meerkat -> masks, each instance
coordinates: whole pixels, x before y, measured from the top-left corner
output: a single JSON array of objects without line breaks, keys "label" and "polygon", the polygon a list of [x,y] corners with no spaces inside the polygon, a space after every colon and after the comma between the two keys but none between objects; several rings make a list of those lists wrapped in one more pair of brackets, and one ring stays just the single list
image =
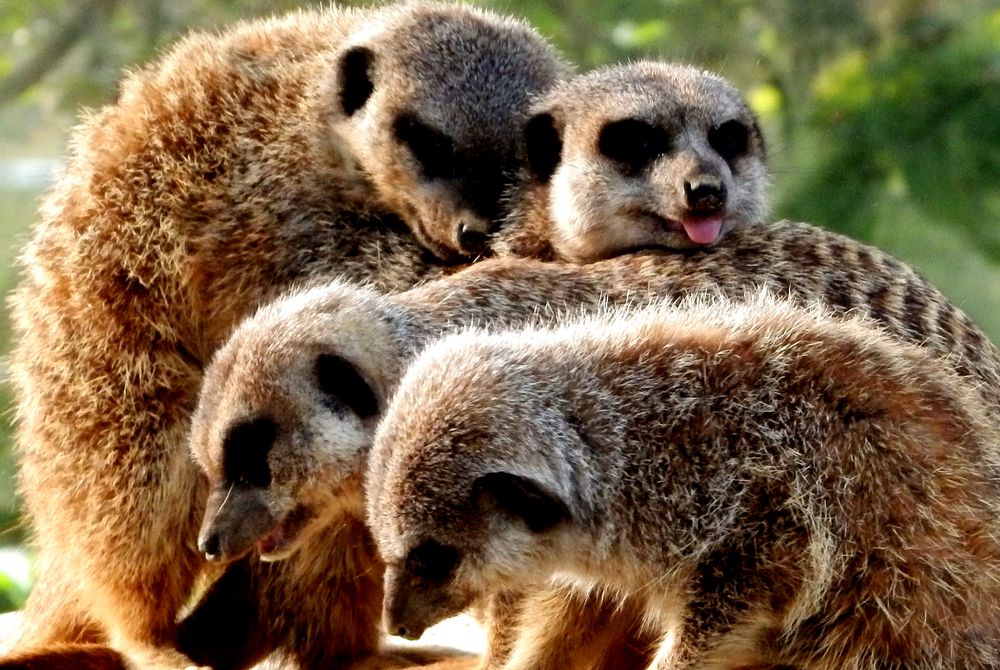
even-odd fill
[{"label": "meerkat", "polygon": [[650,61],[597,69],[562,82],[535,104],[523,135],[528,167],[511,195],[511,212],[495,246],[500,252],[587,263],[643,248],[688,249],[717,244],[733,228],[762,223],[766,217],[769,180],[764,141],[758,120],[740,93],[722,77],[695,67]]},{"label": "meerkat", "polygon": [[[561,192],[588,192],[570,200],[591,196],[608,202],[613,197],[606,192],[623,190],[609,183],[614,179],[633,181],[632,190],[647,197],[656,194],[671,202],[664,205],[679,222],[675,228],[640,228],[624,221],[625,214],[643,209],[637,204],[626,206],[564,206],[523,191],[513,209],[516,219],[525,218],[527,204],[542,202],[552,213],[552,223],[544,233],[559,239],[552,243],[561,250],[569,241],[590,247],[594,252],[571,254],[576,261],[592,261],[605,255],[616,255],[631,246],[685,247],[694,244],[712,244],[734,227],[759,222],[765,211],[765,189],[767,180],[762,139],[756,119],[736,90],[721,77],[692,67],[650,62],[644,62],[580,75],[558,86],[537,105],[525,132],[528,157],[534,177],[553,171],[539,166],[541,160],[559,161],[559,153],[542,158],[546,148],[540,125],[556,134],[554,114],[566,140],[566,160],[556,169],[552,182],[564,182]],[[225,556],[242,553],[256,533],[248,527],[246,537],[234,548],[208,546],[208,554]],[[588,189],[603,169],[602,189]],[[361,416],[372,413],[373,400],[367,399]],[[235,519],[240,506],[228,505],[227,513]],[[263,554],[275,560],[282,556],[272,548]],[[296,513],[288,523],[303,524],[306,520]],[[539,235],[543,231],[527,226],[524,234]],[[507,222],[514,231],[522,230],[517,219]],[[711,229],[710,240],[698,234],[703,227]],[[643,159],[625,160],[644,151]],[[680,216],[678,206],[690,215]],[[274,541],[290,540],[276,535]]]},{"label": "meerkat", "polygon": [[719,301],[659,306],[609,319],[590,318],[549,330],[461,333],[429,346],[408,369],[384,414],[371,452],[366,489],[369,523],[387,565],[385,615],[390,630],[409,637],[488,592],[544,584],[550,576],[600,583],[646,599],[649,619],[667,637],[657,667],[713,669],[758,667],[833,670],[996,668],[1000,649],[1000,431],[971,384],[934,353],[885,334],[868,320],[839,317],[760,295],[742,303]]},{"label": "meerkat", "polygon": [[[566,68],[552,47],[524,23],[465,6],[417,2],[362,10],[328,8],[242,24],[221,34],[189,36],[156,63],[127,77],[116,102],[89,116],[73,134],[66,170],[42,205],[42,218],[21,258],[23,277],[10,302],[18,341],[10,363],[18,407],[19,485],[39,550],[39,579],[27,606],[23,647],[107,641],[145,668],[190,663],[172,650],[178,643],[177,615],[204,567],[195,543],[206,487],[187,449],[187,433],[204,366],[238,320],[297,281],[344,276],[386,290],[399,290],[440,273],[481,246],[508,180],[520,168],[515,149],[532,98],[563,78]],[[224,630],[183,628],[180,642],[199,663],[240,668],[271,649],[282,647],[308,667],[330,667],[372,651],[376,646],[380,579],[367,571],[371,543],[332,539],[316,550],[315,563],[241,567],[217,588],[239,599],[193,619],[227,621]],[[362,533],[361,523],[340,532]]]},{"label": "meerkat", "polygon": [[[560,84],[535,105],[525,131],[530,178],[561,184],[556,190],[573,197],[539,197],[531,188],[519,183],[508,227],[514,232],[502,241],[505,251],[512,253],[511,235],[547,235],[561,257],[586,262],[619,254],[631,247],[683,248],[696,244],[712,244],[735,226],[758,223],[766,211],[766,176],[763,142],[756,118],[738,92],[721,77],[694,67],[643,61],[587,73]],[[626,184],[636,199],[658,197],[677,225],[651,227],[623,220],[630,213],[641,219],[637,212],[658,208],[651,204],[607,204]],[[208,553],[221,558],[243,553],[260,531],[249,526],[226,536],[232,547],[208,545]],[[263,555],[277,560],[283,553],[277,545],[292,542],[295,534],[271,534]],[[543,229],[532,227],[528,207],[544,207],[553,213]],[[374,412],[374,400],[368,397],[360,414],[366,416]],[[296,513],[286,523],[304,525],[308,518]],[[240,517],[239,506],[230,505],[226,513],[235,520]],[[281,327],[282,337],[298,337]],[[293,394],[296,389],[284,388],[281,394]],[[571,254],[566,245],[580,244]],[[593,204],[579,204],[589,197]]]},{"label": "meerkat", "polygon": [[[646,62],[581,75],[561,85],[535,105],[525,132],[530,175],[515,187],[513,214],[507,221],[504,249],[513,254],[518,240],[543,232],[556,238],[553,244],[559,257],[584,262],[621,253],[625,248],[648,246],[684,248],[697,244],[713,244],[733,227],[758,223],[766,212],[764,150],[758,122],[738,92],[721,77],[692,67]],[[224,512],[215,522],[216,533],[207,535],[203,548],[214,560],[231,560],[254,548],[269,561],[288,556],[313,530],[328,527],[328,518],[315,510],[340,510],[342,506],[331,502],[311,458],[286,463],[291,470],[312,474],[317,498],[309,500],[307,513],[302,499],[290,498],[297,507],[270,514],[264,501],[235,497],[230,489],[212,502],[227,501]],[[594,202],[583,204],[583,198],[570,199],[568,206],[539,196],[538,189],[547,188],[550,175],[561,193],[586,191]],[[544,203],[553,211],[554,224],[542,232],[526,224],[534,203]],[[678,222],[669,227],[651,211],[666,211]],[[633,199],[626,205],[611,206],[611,193]],[[245,430],[266,435],[266,425],[250,425]],[[560,147],[551,156],[547,131]],[[318,373],[329,377],[340,370]],[[235,480],[231,474],[218,482]],[[532,255],[546,257],[533,248]],[[592,189],[600,179],[601,189]]]},{"label": "meerkat", "polygon": [[[737,300],[758,285],[803,301],[820,301],[836,313],[865,313],[899,341],[922,346],[963,375],[972,378],[986,410],[1000,415],[1000,353],[969,317],[903,263],[874,248],[806,224],[787,222],[733,229],[725,244],[684,254],[649,251],[582,265],[513,258],[491,259],[401,293],[387,295],[342,281],[299,290],[266,306],[238,327],[207,369],[191,432],[191,451],[209,479],[209,500],[199,536],[201,549],[224,559],[255,551],[273,559],[293,554],[307,539],[321,536],[333,519],[354,518],[362,504],[361,479],[374,430],[408,363],[432,339],[474,323],[509,327],[558,320],[568,313],[643,302],[651,297],[677,297],[713,288]],[[580,594],[564,593],[562,598],[540,597],[537,601],[519,604],[525,637],[557,669],[561,657],[551,651],[575,636],[575,620],[550,614],[553,608],[577,613]],[[592,612],[594,623],[617,612],[618,603],[609,602],[603,612]],[[524,647],[504,633],[503,647]],[[621,613],[627,620],[636,614],[631,610]]]},{"label": "meerkat", "polygon": [[[839,309],[872,311],[904,339],[922,341],[929,335],[933,347],[949,356],[964,347],[973,361],[990,360],[981,370],[996,390],[997,353],[970,321],[909,270],[875,250],[805,226],[791,224],[756,239],[754,233],[740,236],[723,256],[702,258],[695,249],[689,275],[685,260],[613,261],[588,270],[548,267],[522,261],[491,261],[479,275],[475,269],[401,297],[407,305],[386,304],[381,296],[341,285],[308,292],[262,311],[237,332],[210,368],[192,430],[194,453],[210,479],[210,500],[199,538],[201,549],[218,561],[254,552],[274,561],[290,555],[343,514],[352,519],[360,509],[359,474],[376,419],[409,357],[431,336],[473,320],[513,323],[559,315],[559,306],[596,308],[606,299],[617,302],[646,294],[678,294],[723,279],[733,293],[759,281],[814,297],[829,298]],[[592,237],[590,254],[556,253],[557,203],[547,197],[548,180],[564,153],[561,131],[572,150],[575,174],[601,173],[581,163],[607,159],[587,147],[587,128],[594,143],[612,114],[587,124],[587,107],[573,107],[576,116],[562,112],[560,102],[625,81],[650,91],[618,103],[619,109],[669,128],[687,149],[656,158],[657,171],[674,164],[682,175],[694,159],[708,155],[707,170],[720,158],[717,130],[731,121],[748,129],[744,155],[731,154],[722,172],[738,195],[728,202],[718,235],[756,223],[766,210],[766,173],[760,129],[736,91],[718,78],[692,68],[642,63],[579,78],[541,102],[525,134],[531,176],[514,190],[512,215],[495,248],[502,254],[525,254],[546,259],[586,261],[636,245],[672,249],[685,243],[660,235],[617,245],[614,237]],[[569,657],[604,655],[590,640],[581,644],[579,616],[591,616],[587,630],[605,625],[609,614],[623,630],[635,630],[636,609],[603,600],[600,593],[541,595],[537,602],[500,603],[528,622],[519,633],[492,629],[490,659],[505,658],[513,646],[524,648],[524,635],[548,667],[562,667]],[[603,658],[613,667],[643,667],[641,648],[647,641],[639,637]],[[692,123],[680,129],[648,109],[649,99],[664,99]],[[908,313],[897,300],[927,302]],[[511,611],[488,615],[509,625]],[[585,188],[586,181],[567,177],[568,187]],[[686,183],[674,182],[679,195],[694,178],[689,171]],[[409,318],[409,300],[417,300],[417,315]],[[593,659],[580,659],[573,667],[585,667]],[[254,486],[247,473],[261,473]],[[634,180],[650,191],[650,180]],[[620,141],[644,141],[641,134]]]}]

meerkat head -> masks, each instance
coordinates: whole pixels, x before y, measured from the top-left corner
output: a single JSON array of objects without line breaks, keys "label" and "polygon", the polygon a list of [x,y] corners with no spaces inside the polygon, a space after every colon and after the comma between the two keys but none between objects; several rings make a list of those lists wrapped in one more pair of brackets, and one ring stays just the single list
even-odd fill
[{"label": "meerkat head", "polygon": [[338,55],[333,100],[332,128],[341,136],[360,167],[370,178],[383,202],[406,221],[422,243],[445,260],[480,253],[499,216],[500,199],[521,164],[517,148],[532,96],[550,89],[567,71],[554,49],[524,23],[466,6],[416,2],[384,9],[384,20],[371,22],[371,29],[356,36]]},{"label": "meerkat head", "polygon": [[556,87],[540,100],[525,128],[524,139],[530,170],[529,182],[546,186],[551,224],[551,244],[558,254],[574,262],[587,262],[640,248],[657,247],[679,249],[713,245],[735,226],[759,223],[766,217],[768,176],[763,140],[757,120],[740,93],[721,77],[693,67],[654,62],[643,62],[607,68],[578,76]]},{"label": "meerkat head", "polygon": [[370,456],[365,490],[369,524],[386,564],[384,618],[388,633],[415,639],[437,621],[457,613],[488,593],[513,585],[541,582],[551,574],[555,553],[573,520],[563,479],[565,454],[572,452],[573,431],[538,391],[545,382],[510,384],[508,362],[465,344],[463,335],[448,337],[424,351],[407,371],[380,424]]},{"label": "meerkat head", "polygon": [[211,560],[230,561],[255,549],[265,561],[285,558],[338,513],[361,515],[361,482],[365,458],[374,433],[375,422],[390,387],[391,364],[380,370],[362,370],[352,360],[393,360],[394,352],[380,350],[389,341],[374,333],[371,316],[364,308],[367,290],[336,284],[294,293],[267,306],[238,327],[207,368],[191,431],[192,453],[209,480],[210,494],[198,541],[200,550]]}]

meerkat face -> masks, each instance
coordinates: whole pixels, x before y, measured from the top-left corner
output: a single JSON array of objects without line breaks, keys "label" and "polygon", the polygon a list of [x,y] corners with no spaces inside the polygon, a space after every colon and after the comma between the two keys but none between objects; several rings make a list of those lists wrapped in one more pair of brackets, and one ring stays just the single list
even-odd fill
[{"label": "meerkat face", "polygon": [[[453,509],[448,498],[432,491],[424,502],[413,501],[416,507],[450,507],[448,515],[438,516],[433,513],[406,521],[407,528],[399,527],[399,535],[381,535],[383,556],[386,561],[384,608],[384,625],[390,634],[416,639],[429,627],[441,620],[465,610],[474,602],[499,589],[541,583],[551,574],[546,554],[551,547],[555,529],[570,517],[564,502],[529,478],[506,472],[491,472],[476,478]],[[459,523],[452,514],[464,514],[465,518]]]},{"label": "meerkat face", "polygon": [[517,148],[531,97],[550,88],[562,75],[565,68],[552,48],[525,25],[469,7],[412,3],[387,11],[388,18],[342,51],[336,66],[333,124],[386,205],[407,222],[421,243],[445,260],[481,253],[499,215],[501,197],[520,166]]},{"label": "meerkat face", "polygon": [[588,262],[636,249],[653,247],[680,249],[714,245],[733,227],[760,223],[767,215],[766,194],[768,182],[763,141],[756,118],[740,94],[721,77],[690,67],[651,62],[644,62],[601,70],[577,77],[555,89],[540,102],[526,127],[525,142],[533,178],[548,184],[553,247],[563,256],[575,262]]},{"label": "meerkat face", "polygon": [[[384,392],[377,373],[370,378],[349,360],[352,355],[364,360],[379,360],[370,350],[362,352],[348,343],[335,354],[325,339],[330,328],[326,314],[337,310],[336,294],[327,302],[313,300],[314,294],[307,292],[278,302],[262,310],[238,328],[207,369],[191,432],[193,454],[209,479],[210,492],[198,546],[209,560],[229,561],[255,549],[265,561],[286,558],[318,530],[326,527],[337,514],[360,515],[363,466]],[[369,341],[360,336],[344,338],[360,344]],[[350,329],[350,315],[337,324]]]},{"label": "meerkat face", "polygon": [[511,407],[525,405],[524,394],[503,385],[503,369],[477,370],[475,351],[448,352],[448,340],[431,347],[461,367],[471,368],[468,375],[449,374],[435,363],[436,352],[426,352],[409,368],[379,427],[369,461],[366,484],[368,522],[386,564],[384,618],[388,633],[416,639],[431,625],[462,610],[482,596],[504,588],[542,582],[551,574],[561,537],[572,522],[569,506],[549,474],[557,445],[542,435],[543,428],[528,426],[522,431]]}]

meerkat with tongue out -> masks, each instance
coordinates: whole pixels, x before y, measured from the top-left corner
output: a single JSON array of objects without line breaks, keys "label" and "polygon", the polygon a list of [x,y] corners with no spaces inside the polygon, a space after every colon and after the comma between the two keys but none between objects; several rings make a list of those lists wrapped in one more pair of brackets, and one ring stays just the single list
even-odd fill
[{"label": "meerkat with tongue out", "polygon": [[715,245],[733,228],[761,223],[768,214],[767,193],[770,179],[765,160],[765,147],[758,120],[739,91],[719,75],[690,66],[646,61],[606,68],[578,76],[556,87],[537,102],[525,131],[525,144],[529,167],[511,200],[510,216],[494,247],[502,254],[525,255],[585,263],[644,248],[689,249]]}]

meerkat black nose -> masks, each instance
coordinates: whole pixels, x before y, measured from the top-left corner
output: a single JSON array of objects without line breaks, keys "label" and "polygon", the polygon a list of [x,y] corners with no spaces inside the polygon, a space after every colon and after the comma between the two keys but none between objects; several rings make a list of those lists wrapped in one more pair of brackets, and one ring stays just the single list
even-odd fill
[{"label": "meerkat black nose", "polygon": [[485,249],[488,239],[488,232],[481,227],[464,221],[459,227],[457,241],[465,253],[478,253]]},{"label": "meerkat black nose", "polygon": [[392,634],[397,636],[407,638],[409,633],[408,629],[405,626],[399,625]]},{"label": "meerkat black nose", "polygon": [[721,209],[725,204],[727,194],[725,184],[720,182],[706,181],[685,181],[684,187],[687,204],[692,210],[707,211],[713,211]]},{"label": "meerkat black nose", "polygon": [[217,560],[220,554],[221,546],[221,539],[218,532],[209,534],[205,537],[200,539],[198,545],[199,549],[203,554],[207,560],[212,561]]}]

